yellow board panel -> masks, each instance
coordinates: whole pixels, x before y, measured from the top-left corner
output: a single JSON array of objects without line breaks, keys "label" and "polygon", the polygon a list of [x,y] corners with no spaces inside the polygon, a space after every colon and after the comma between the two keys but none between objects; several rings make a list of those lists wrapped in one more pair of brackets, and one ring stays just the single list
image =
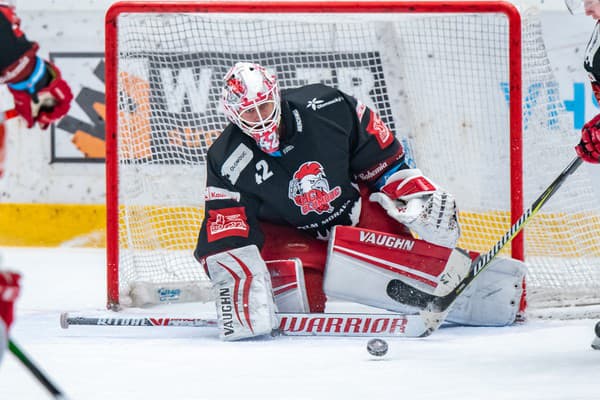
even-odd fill
[{"label": "yellow board panel", "polygon": [[[106,211],[104,205],[28,204],[0,203],[0,246],[36,246],[51,247],[65,245],[84,247],[106,247]],[[194,249],[203,214],[203,207],[174,207],[132,206],[126,214],[121,207],[120,218],[122,239],[128,234],[129,243],[122,243],[122,247],[130,247],[133,242],[137,248],[148,250],[157,248],[177,250]],[[600,257],[600,239],[596,234],[600,229],[600,216],[593,214],[540,213],[533,218],[525,231],[528,239],[527,256],[568,257]],[[458,247],[483,252],[489,250],[511,226],[508,212],[493,211],[484,213],[461,211],[459,220],[463,231]],[[510,244],[501,254],[510,255]],[[131,223],[123,224],[127,217]]]},{"label": "yellow board panel", "polygon": [[97,247],[105,247],[106,215],[105,205],[76,205],[54,204],[26,204],[0,203],[0,246],[30,246],[53,247],[71,243],[76,246]]}]

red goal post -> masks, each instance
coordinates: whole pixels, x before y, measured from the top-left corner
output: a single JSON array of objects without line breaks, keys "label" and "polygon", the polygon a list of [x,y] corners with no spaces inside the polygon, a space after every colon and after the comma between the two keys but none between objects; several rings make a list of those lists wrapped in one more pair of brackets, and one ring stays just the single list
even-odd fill
[{"label": "red goal post", "polygon": [[[510,49],[510,100],[511,186],[511,223],[515,222],[523,211],[521,172],[522,166],[520,151],[522,119],[521,58],[521,16],[511,3],[494,1],[462,2],[430,2],[426,1],[370,2],[270,2],[266,2],[235,2],[219,3],[213,2],[165,3],[143,2],[122,2],[112,5],[106,16],[106,116],[106,129],[107,217],[107,282],[108,306],[112,308],[119,303],[119,176],[118,169],[119,157],[117,149],[118,125],[118,71],[119,49],[117,38],[118,32],[118,19],[122,14],[139,12],[148,13],[342,13],[503,13],[508,18]],[[512,242],[512,256],[523,260],[523,246],[521,234]]]},{"label": "red goal post", "polygon": [[[469,48],[478,35],[497,35],[503,47],[498,59],[482,59],[496,43],[491,43],[489,48],[472,56],[468,48],[465,53],[475,67],[496,69],[495,63],[506,63],[503,82],[505,104],[488,105],[488,112],[495,107],[506,109],[506,121],[501,116],[491,139],[501,134],[508,137],[504,151],[508,159],[503,167],[509,180],[510,206],[505,215],[501,212],[499,227],[492,233],[481,234],[477,229],[496,217],[497,212],[474,213],[474,229],[468,228],[470,222],[460,221],[467,229],[464,244],[479,251],[486,251],[523,212],[523,177],[523,109],[522,42],[522,17],[515,5],[502,1],[493,1],[287,2],[261,2],[122,2],[112,5],[106,15],[106,68],[107,273],[108,307],[115,308],[123,304],[122,297],[129,280],[152,280],[152,273],[146,271],[124,272],[140,260],[143,267],[172,271],[172,276],[187,275],[176,266],[161,267],[162,262],[169,263],[182,252],[187,254],[186,269],[201,267],[189,264],[201,216],[197,212],[180,223],[187,204],[176,205],[177,188],[165,190],[153,184],[162,179],[172,183],[179,178],[165,178],[165,165],[170,164],[169,170],[202,167],[203,155],[194,152],[205,151],[214,137],[224,126],[224,119],[197,129],[196,122],[209,116],[194,111],[193,100],[182,94],[184,77],[190,85],[188,95],[201,93],[205,71],[194,65],[216,65],[212,57],[219,57],[218,62],[231,65],[235,57],[222,60],[223,54],[256,54],[288,60],[281,51],[261,50],[259,40],[255,52],[200,47],[200,43],[220,43],[225,31],[238,29],[230,24],[226,30],[218,24],[232,16],[251,19],[263,16],[279,29],[278,33],[288,40],[298,37],[298,44],[294,43],[298,58],[292,62],[312,63],[311,47],[300,49],[302,42],[311,44],[334,31],[338,42],[345,41],[340,35],[348,35],[348,41],[358,34],[352,30],[344,31],[345,25],[326,31],[310,20],[325,15],[356,20],[355,15],[364,16],[364,20],[400,16],[436,17],[465,15],[466,22],[452,23],[453,39]],[[148,59],[160,66],[148,74],[167,82],[170,91],[161,89],[181,109],[174,113],[185,124],[180,130],[186,135],[171,134],[172,121],[161,125],[167,119],[162,100],[157,104],[156,89],[148,76],[140,77],[128,72],[126,67],[146,63]],[[461,76],[460,56],[453,56],[457,49],[450,48],[439,53],[447,57],[444,65],[457,70],[455,76],[442,69],[439,76],[431,76],[432,81]],[[506,27],[468,28],[473,16],[499,15]],[[462,99],[444,98],[448,92],[429,94],[448,104],[448,115],[460,115],[464,111],[456,107]],[[313,65],[312,73],[349,55],[330,51],[325,60]],[[521,233],[513,241],[510,250],[513,257],[524,260],[524,242]],[[162,192],[168,199],[167,212],[155,208],[156,192]],[[380,87],[375,83],[377,91],[387,98],[402,89]],[[277,72],[285,74],[296,66],[283,63],[276,65]],[[306,23],[315,33],[296,28],[297,21],[307,17]],[[377,64],[375,78],[394,73]],[[397,109],[382,110],[374,104],[385,117],[393,120]],[[184,66],[169,72],[164,64],[178,61]],[[473,90],[475,98],[482,89],[473,81],[464,90]],[[373,61],[351,60],[350,66],[372,65]],[[320,80],[342,80],[338,70]],[[279,17],[295,28],[294,33],[287,32]],[[473,30],[472,37],[462,37],[461,27]],[[221,77],[210,77],[208,93]],[[128,193],[144,192],[128,204]],[[154,246],[161,247],[156,262],[148,260],[155,254]],[[148,230],[154,230],[167,237],[154,239]],[[441,30],[446,29],[446,22],[442,20],[434,25]],[[151,171],[148,181],[135,174]],[[467,126],[474,119],[465,114],[463,125]],[[181,150],[180,160],[172,161],[177,149]],[[195,20],[217,16],[205,24]],[[360,54],[371,54],[368,43]],[[185,31],[187,23],[199,31]],[[188,231],[181,233],[173,230],[185,226]],[[136,15],[146,16],[137,21],[129,22]],[[493,161],[494,154],[485,154],[489,162]],[[423,56],[430,59],[438,57],[437,53]],[[449,130],[443,136],[460,135]],[[257,32],[236,34],[240,38]],[[401,29],[391,20],[391,29]],[[430,46],[424,40],[415,46]],[[169,223],[162,220],[163,216],[173,218]],[[474,237],[477,243],[472,245],[468,237]],[[190,46],[189,54],[185,55],[185,46]],[[486,236],[485,241],[478,242],[479,236]],[[466,209],[465,218],[470,219],[470,212]],[[337,22],[323,21],[323,26]],[[445,187],[453,182],[439,182]],[[193,110],[184,116],[182,110]],[[167,146],[165,154],[157,153]],[[163,135],[168,145],[162,144]],[[437,171],[428,171],[433,177]],[[425,122],[415,125],[422,128]]]}]

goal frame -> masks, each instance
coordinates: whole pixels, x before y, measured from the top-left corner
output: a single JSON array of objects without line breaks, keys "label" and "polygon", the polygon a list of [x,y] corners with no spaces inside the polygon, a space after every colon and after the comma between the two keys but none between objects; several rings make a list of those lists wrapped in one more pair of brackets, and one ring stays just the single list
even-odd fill
[{"label": "goal frame", "polygon": [[[509,97],[510,195],[511,201],[510,214],[511,224],[515,223],[523,213],[522,106],[522,59],[521,16],[516,6],[505,1],[385,1],[362,2],[354,1],[328,1],[324,2],[304,1],[289,2],[277,1],[247,2],[240,1],[226,2],[199,1],[195,2],[144,2],[126,1],[113,4],[107,12],[105,19],[105,60],[106,72],[105,77],[106,99],[106,201],[107,225],[106,229],[107,285],[107,307],[111,309],[119,308],[119,189],[117,136],[118,132],[118,48],[117,37],[118,31],[117,22],[120,15],[124,13],[162,13],[166,12],[183,13],[262,13],[266,14],[285,13],[413,13],[432,14],[436,13],[453,14],[464,13],[503,14],[507,17],[509,48]],[[511,249],[513,258],[524,260],[524,238],[522,232],[513,239]]]}]

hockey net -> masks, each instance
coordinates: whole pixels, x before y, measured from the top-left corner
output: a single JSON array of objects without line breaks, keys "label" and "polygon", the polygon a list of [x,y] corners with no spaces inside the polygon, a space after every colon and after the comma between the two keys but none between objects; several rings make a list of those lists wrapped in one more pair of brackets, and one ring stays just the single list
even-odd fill
[{"label": "hockey net", "polygon": [[[208,279],[192,256],[203,214],[205,156],[207,149],[227,123],[218,105],[222,77],[235,61],[257,61],[275,72],[283,89],[319,82],[337,87],[376,109],[405,145],[409,156],[421,170],[457,197],[462,233],[459,247],[486,252],[501,237],[524,207],[529,205],[573,157],[577,138],[570,134],[542,39],[540,22],[534,14],[518,13],[513,6],[498,2],[406,3],[297,3],[235,3],[137,4],[118,3],[107,13],[107,126],[108,302],[111,307],[138,305],[135,290],[152,290],[155,302],[185,300],[185,287],[210,294]],[[527,227],[524,241],[519,237],[502,252],[527,261],[527,298],[530,310],[600,303],[600,214],[588,176],[579,172],[569,180]]]}]

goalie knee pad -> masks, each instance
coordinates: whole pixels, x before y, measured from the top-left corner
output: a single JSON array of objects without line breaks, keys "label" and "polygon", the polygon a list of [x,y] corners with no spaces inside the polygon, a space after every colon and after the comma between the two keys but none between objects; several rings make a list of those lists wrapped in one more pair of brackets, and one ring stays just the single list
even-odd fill
[{"label": "goalie knee pad", "polygon": [[220,333],[220,339],[229,341],[258,336],[271,333],[273,329],[277,327],[276,310],[274,302],[270,277],[265,264],[259,253],[258,249],[255,245],[251,245],[215,254],[206,258],[207,268],[216,291],[216,302]]},{"label": "goalie knee pad", "polygon": [[321,271],[311,268],[304,268],[300,259],[291,259],[289,260],[275,260],[266,262],[267,268],[270,272],[274,295],[275,303],[279,312],[286,313],[321,313],[325,311],[326,298],[323,288],[323,275]]},{"label": "goalie knee pad", "polygon": [[309,312],[309,307],[305,284],[305,280],[301,261],[298,259],[291,259],[287,260],[279,260],[267,261],[266,265],[271,277],[272,286],[275,303],[279,312],[286,313],[305,313]]},{"label": "goalie knee pad", "polygon": [[518,260],[506,258],[495,258],[491,263],[456,300],[452,306],[448,315],[447,320],[458,324],[480,326],[503,326],[512,324],[515,320],[520,304],[520,300],[523,293],[523,282],[526,272],[525,264]]}]

